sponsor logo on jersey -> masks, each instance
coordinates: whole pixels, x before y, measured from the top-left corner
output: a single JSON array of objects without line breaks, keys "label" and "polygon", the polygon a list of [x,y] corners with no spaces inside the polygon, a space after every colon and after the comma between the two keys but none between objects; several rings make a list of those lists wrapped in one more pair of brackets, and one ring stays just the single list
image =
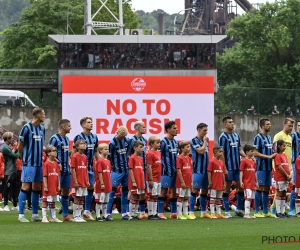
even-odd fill
[{"label": "sponsor logo on jersey", "polygon": [[214,170],[215,173],[223,173],[223,170]]},{"label": "sponsor logo on jersey", "polygon": [[119,149],[116,151],[120,154],[126,154],[127,150],[127,148],[123,148],[125,149]]},{"label": "sponsor logo on jersey", "polygon": [[88,167],[84,166],[78,166],[78,169],[86,169]]}]

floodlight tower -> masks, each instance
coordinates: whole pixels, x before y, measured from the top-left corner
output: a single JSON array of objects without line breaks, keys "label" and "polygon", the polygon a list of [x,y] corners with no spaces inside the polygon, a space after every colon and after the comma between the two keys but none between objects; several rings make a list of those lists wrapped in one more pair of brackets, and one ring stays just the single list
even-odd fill
[{"label": "floodlight tower", "polygon": [[[107,0],[98,0],[101,4],[101,5],[97,11],[92,15],[92,8],[91,6],[92,0],[84,0],[85,4],[84,9],[84,34],[87,35],[92,35],[92,31],[96,36],[97,34],[95,30],[106,29],[118,29],[115,34],[116,35],[119,31],[119,35],[123,35],[123,30],[124,26],[123,21],[123,1],[119,0],[119,18],[116,17],[113,13],[105,4],[109,1]],[[105,8],[109,13],[116,21],[116,22],[95,21],[94,19],[99,12],[100,12],[102,8]]]}]

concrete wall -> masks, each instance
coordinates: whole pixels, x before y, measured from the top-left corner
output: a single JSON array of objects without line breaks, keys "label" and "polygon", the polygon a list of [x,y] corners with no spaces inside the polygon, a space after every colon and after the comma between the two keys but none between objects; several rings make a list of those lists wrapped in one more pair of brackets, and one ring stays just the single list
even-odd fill
[{"label": "concrete wall", "polygon": [[[32,108],[6,107],[0,107],[0,126],[12,132],[17,135],[24,124],[31,120],[32,116]],[[251,115],[232,115],[235,125],[235,131],[241,136],[242,144],[249,143],[253,143],[253,139],[255,135],[259,132],[259,119],[263,117]],[[57,123],[60,118],[61,120],[62,112],[60,108],[46,108],[45,111],[46,115],[46,119],[44,123],[46,130],[46,142],[48,142],[51,135],[58,131],[58,127]],[[284,116],[266,116],[270,119],[272,126],[270,134],[272,137],[278,132],[282,130],[283,126]],[[215,123],[214,127],[215,131],[214,136],[216,145],[219,135],[223,132],[223,127],[222,120],[225,115],[215,115]],[[198,122],[205,122],[205,119],[201,120]]]}]

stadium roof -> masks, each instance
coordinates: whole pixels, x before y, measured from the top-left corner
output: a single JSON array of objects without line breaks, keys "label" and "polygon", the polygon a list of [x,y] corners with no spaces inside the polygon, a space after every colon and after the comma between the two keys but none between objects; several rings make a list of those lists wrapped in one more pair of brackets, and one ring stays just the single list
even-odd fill
[{"label": "stadium roof", "polygon": [[70,43],[90,43],[88,44],[97,43],[155,43],[160,44],[158,43],[192,44],[202,43],[211,44],[215,44],[226,38],[226,35],[193,35],[189,36],[183,35],[185,36],[177,35],[158,35],[160,36],[152,35],[122,35],[124,36],[116,35],[49,35],[48,37],[49,43],[55,46],[59,44]]}]

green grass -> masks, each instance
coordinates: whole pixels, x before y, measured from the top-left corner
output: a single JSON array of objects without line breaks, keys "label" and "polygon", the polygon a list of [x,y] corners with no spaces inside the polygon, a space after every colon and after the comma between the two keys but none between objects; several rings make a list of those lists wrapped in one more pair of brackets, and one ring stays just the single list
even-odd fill
[{"label": "green grass", "polygon": [[[169,219],[165,221],[120,221],[120,215],[114,215],[114,221],[110,222],[98,222],[76,223],[69,222],[59,223],[19,223],[17,220],[17,212],[13,211],[9,212],[0,212],[0,249],[8,250],[11,249],[24,249],[28,250],[39,249],[63,250],[68,249],[112,249],[116,250],[123,249],[180,249],[184,250],[199,249],[270,249],[297,249],[300,244],[262,244],[262,236],[297,236],[297,240],[300,235],[299,224],[300,218],[280,219],[265,218],[259,219],[244,219],[237,217],[230,219],[223,219],[212,220],[199,218],[199,212],[196,213],[198,219],[194,220],[182,221]],[[25,216],[30,220],[30,212],[26,211]]]}]

